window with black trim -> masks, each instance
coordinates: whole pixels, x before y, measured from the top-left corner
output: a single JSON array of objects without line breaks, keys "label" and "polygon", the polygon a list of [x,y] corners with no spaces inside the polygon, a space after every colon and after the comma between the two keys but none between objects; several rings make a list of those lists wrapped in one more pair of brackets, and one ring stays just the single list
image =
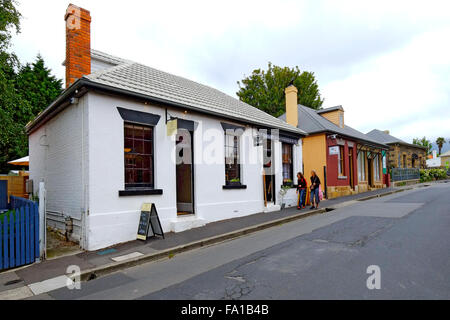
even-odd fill
[{"label": "window with black trim", "polygon": [[125,174],[125,189],[147,189],[154,188],[154,163],[153,140],[153,127],[124,122],[124,152]]},{"label": "window with black trim", "polygon": [[226,185],[236,185],[241,184],[241,176],[239,159],[240,149],[239,145],[240,143],[240,136],[229,131],[233,130],[226,130],[225,133],[225,177]]},{"label": "window with black trim", "polygon": [[283,184],[286,185],[292,185],[293,181],[293,145],[288,143],[282,143],[282,164]]}]

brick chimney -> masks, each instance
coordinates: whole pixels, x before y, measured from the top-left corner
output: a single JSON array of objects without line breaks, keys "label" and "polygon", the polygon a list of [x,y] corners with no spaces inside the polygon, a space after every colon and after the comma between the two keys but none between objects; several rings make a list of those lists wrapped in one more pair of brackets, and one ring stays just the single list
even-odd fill
[{"label": "brick chimney", "polygon": [[84,9],[71,4],[70,4],[67,9],[65,16],[66,26],[66,58],[65,62],[66,70],[66,87],[68,87],[84,75],[87,75],[91,73],[90,32],[90,27],[91,19],[90,12]]},{"label": "brick chimney", "polygon": [[297,95],[298,91],[296,87],[292,84],[285,89],[286,107],[286,122],[291,125],[295,127],[297,127],[298,123],[298,108]]}]

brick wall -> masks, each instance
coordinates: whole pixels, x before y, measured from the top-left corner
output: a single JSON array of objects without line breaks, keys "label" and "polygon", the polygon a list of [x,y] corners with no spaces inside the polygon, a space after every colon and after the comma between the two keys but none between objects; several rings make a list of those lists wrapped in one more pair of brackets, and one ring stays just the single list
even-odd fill
[{"label": "brick wall", "polygon": [[66,28],[66,59],[65,63],[66,67],[66,87],[68,87],[78,79],[85,75],[91,74],[90,33],[90,27],[91,19],[90,12],[82,8],[70,4],[65,14]]},{"label": "brick wall", "polygon": [[[397,145],[391,145],[389,152],[388,161],[388,167],[404,168],[404,158],[406,161],[406,168],[424,168],[426,165],[426,151],[420,148],[415,148],[411,146]],[[412,158],[413,154],[417,154],[418,158],[414,162]]]}]

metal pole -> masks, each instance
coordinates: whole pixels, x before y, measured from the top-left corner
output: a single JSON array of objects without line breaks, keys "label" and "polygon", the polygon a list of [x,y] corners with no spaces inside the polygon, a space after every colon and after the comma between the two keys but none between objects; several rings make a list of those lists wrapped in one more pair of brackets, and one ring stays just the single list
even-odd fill
[{"label": "metal pole", "polygon": [[40,239],[39,244],[40,242],[40,257],[42,260],[46,258],[46,241],[47,243],[46,234],[46,210],[45,206],[46,202],[46,193],[45,186],[44,182],[40,182],[39,185],[39,213]]}]

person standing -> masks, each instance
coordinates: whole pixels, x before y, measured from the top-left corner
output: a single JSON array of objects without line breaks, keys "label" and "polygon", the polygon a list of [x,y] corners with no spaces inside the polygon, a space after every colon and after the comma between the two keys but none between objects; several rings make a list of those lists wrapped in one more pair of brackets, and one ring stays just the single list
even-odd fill
[{"label": "person standing", "polygon": [[306,202],[305,203],[306,198],[307,182],[302,173],[298,171],[297,176],[298,181],[297,190],[297,194],[299,194],[299,197],[297,209],[300,210],[303,208],[305,208]]},{"label": "person standing", "polygon": [[315,170],[312,170],[311,173],[311,187],[310,185],[311,193],[311,199],[312,207],[311,205],[310,209],[317,209],[320,201],[319,196],[319,187],[321,183],[319,178],[316,173]]}]

